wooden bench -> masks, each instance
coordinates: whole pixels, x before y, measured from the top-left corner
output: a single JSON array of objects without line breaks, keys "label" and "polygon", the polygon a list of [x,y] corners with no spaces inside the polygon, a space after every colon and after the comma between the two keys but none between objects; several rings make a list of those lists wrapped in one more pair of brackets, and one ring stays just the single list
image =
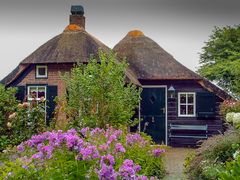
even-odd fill
[{"label": "wooden bench", "polygon": [[[195,139],[195,145],[198,140],[207,139],[208,137],[207,132],[208,134],[208,125],[186,125],[174,124],[170,124],[169,132],[169,136],[170,140],[174,138],[176,138],[180,140],[180,138],[185,139]],[[193,144],[190,145],[194,145],[194,142]],[[188,145],[187,143],[186,145]]]}]

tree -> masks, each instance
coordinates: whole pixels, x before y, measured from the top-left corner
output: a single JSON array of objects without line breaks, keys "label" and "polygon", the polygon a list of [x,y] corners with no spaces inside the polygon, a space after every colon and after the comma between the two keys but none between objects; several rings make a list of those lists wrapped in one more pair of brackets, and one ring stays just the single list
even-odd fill
[{"label": "tree", "polygon": [[104,128],[108,124],[116,127],[120,125],[127,125],[131,122],[130,120],[135,112],[134,110],[138,107],[140,99],[140,91],[134,84],[126,84],[125,79],[125,72],[128,64],[124,61],[120,63],[116,61],[114,53],[106,54],[99,50],[99,57],[100,63],[98,63],[96,59],[91,57],[88,64],[79,64],[71,70],[70,74],[65,74],[64,78],[65,80],[67,91],[65,97],[67,101],[67,116],[69,117],[70,123],[73,127],[83,127],[87,126]]},{"label": "tree", "polygon": [[201,49],[204,51],[200,54],[200,67],[198,71],[201,75],[212,81],[214,81],[221,87],[234,95],[239,97],[240,93],[240,25],[236,25],[232,27],[230,26],[222,27],[224,28],[215,27],[212,34],[207,42],[205,42],[205,46]]}]

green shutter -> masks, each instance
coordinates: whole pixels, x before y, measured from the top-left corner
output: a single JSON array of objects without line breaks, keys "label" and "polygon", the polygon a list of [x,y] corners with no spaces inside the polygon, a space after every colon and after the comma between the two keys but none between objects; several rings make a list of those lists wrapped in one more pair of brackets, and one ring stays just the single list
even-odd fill
[{"label": "green shutter", "polygon": [[25,90],[25,86],[17,86],[16,89],[17,87],[17,91],[15,96],[17,97],[15,98],[21,102],[23,102],[25,98],[25,93],[26,95]]},{"label": "green shutter", "polygon": [[208,92],[199,92],[197,93],[196,102],[196,107],[197,117],[206,118],[213,117],[215,116],[216,106],[216,98],[215,94]]},{"label": "green shutter", "polygon": [[48,126],[50,122],[50,121],[53,117],[53,113],[55,109],[55,106],[56,104],[54,100],[57,95],[57,86],[47,86],[47,110],[46,108],[47,113],[46,120]]}]

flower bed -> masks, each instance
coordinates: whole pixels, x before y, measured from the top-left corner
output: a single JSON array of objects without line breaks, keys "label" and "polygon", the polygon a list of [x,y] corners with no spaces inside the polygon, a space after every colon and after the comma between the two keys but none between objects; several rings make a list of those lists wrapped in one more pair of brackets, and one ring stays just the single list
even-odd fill
[{"label": "flower bed", "polygon": [[17,178],[21,177],[35,179],[33,178],[46,179],[52,178],[65,179],[71,179],[75,178],[80,179],[84,179],[88,178],[93,179],[146,179],[150,178],[153,179],[162,178],[164,175],[164,169],[162,159],[163,149],[157,148],[153,146],[148,138],[144,138],[139,134],[129,134],[120,130],[116,130],[110,127],[106,130],[98,128],[92,129],[84,128],[80,131],[76,131],[75,129],[68,130],[67,132],[60,131],[45,132],[41,134],[33,136],[29,140],[22,143],[17,147],[20,157],[14,162],[6,162],[4,166],[0,168],[0,176]]}]

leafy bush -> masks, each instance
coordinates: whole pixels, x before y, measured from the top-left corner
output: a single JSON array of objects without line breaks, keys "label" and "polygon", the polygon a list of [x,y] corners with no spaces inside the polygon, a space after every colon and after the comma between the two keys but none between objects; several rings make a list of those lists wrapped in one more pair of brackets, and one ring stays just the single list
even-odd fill
[{"label": "leafy bush", "polygon": [[240,176],[240,156],[238,155],[235,160],[234,160],[230,162],[226,162],[226,170],[221,171],[219,174],[220,179],[225,180],[238,180]]},{"label": "leafy bush", "polygon": [[226,117],[226,121],[234,126],[235,128],[240,129],[240,112],[238,113],[237,113],[229,112],[231,113],[227,113]]},{"label": "leafy bush", "polygon": [[8,146],[12,146],[17,145],[24,141],[28,139],[34,134],[42,132],[45,130],[45,109],[44,111],[45,102],[43,102],[37,103],[33,101],[30,103],[25,102],[22,104],[18,104],[16,108],[14,109],[15,111],[7,117],[6,117],[5,121],[6,127],[5,126],[5,131],[1,132],[0,141],[0,151],[5,150]]},{"label": "leafy bush", "polygon": [[237,113],[240,112],[240,101],[225,100],[220,106],[220,111],[221,115],[225,118],[227,114],[228,113],[233,112]]},{"label": "leafy bush", "polygon": [[135,108],[138,108],[140,99],[140,90],[134,85],[130,83],[126,85],[126,79],[125,72],[128,64],[125,62],[118,63],[114,54],[112,52],[108,55],[100,51],[99,54],[99,64],[96,58],[91,57],[88,64],[80,64],[73,68],[70,74],[66,73],[64,77],[67,88],[67,92],[64,99],[60,101],[67,101],[67,105],[65,109],[71,125],[71,128],[80,128],[88,126],[91,127],[97,127],[104,128],[108,124],[115,127],[125,126],[131,123],[131,119],[135,112]]},{"label": "leafy bush", "polygon": [[12,115],[13,117],[10,116],[12,126],[11,131],[11,144],[13,145],[17,145],[24,141],[28,139],[33,135],[42,132],[46,130],[45,115],[45,102],[43,101],[37,103],[36,101],[32,101],[31,103],[24,102],[23,104],[18,104],[18,106],[17,111],[13,114]]},{"label": "leafy bush", "polygon": [[233,160],[233,154],[235,153],[239,146],[240,142],[240,132],[236,130],[230,130],[223,135],[218,135],[211,137],[207,140],[203,142],[200,148],[196,150],[196,153],[194,157],[190,158],[190,162],[188,166],[187,166],[185,170],[190,179],[217,179],[219,175],[218,174],[219,171],[223,171],[225,168],[225,162],[227,162]]},{"label": "leafy bush", "polygon": [[73,129],[64,132],[60,131],[45,132],[39,135],[32,136],[32,138],[20,144],[18,147],[20,157],[14,162],[5,162],[4,166],[0,167],[0,175],[4,178],[17,179],[26,178],[33,179],[37,176],[37,179],[84,179],[88,178],[93,179],[149,179],[146,177],[154,176],[161,179],[164,175],[164,169],[162,159],[162,154],[165,150],[151,146],[151,142],[147,139],[143,138],[140,134],[128,134],[120,130],[116,130],[111,127],[105,130],[98,128],[90,130],[89,128],[85,128],[80,131]]},{"label": "leafy bush", "polygon": [[7,126],[7,122],[9,115],[15,112],[16,106],[17,106],[17,102],[15,97],[16,89],[14,88],[10,88],[6,89],[1,83],[0,85],[0,151],[2,150],[10,143],[9,140],[8,136],[10,132],[9,133],[9,129]]}]

